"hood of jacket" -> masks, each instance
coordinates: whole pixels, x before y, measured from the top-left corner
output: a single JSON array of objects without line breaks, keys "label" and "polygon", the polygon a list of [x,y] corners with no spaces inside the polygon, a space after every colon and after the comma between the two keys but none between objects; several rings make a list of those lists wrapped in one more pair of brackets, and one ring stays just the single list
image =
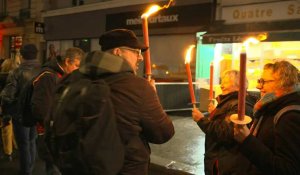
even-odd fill
[{"label": "hood of jacket", "polygon": [[235,92],[231,92],[225,95],[222,95],[222,94],[216,97],[217,103],[218,101],[218,106],[221,106],[225,103],[227,103],[227,101],[233,99],[237,99],[238,97],[238,91],[233,91]]},{"label": "hood of jacket", "polygon": [[51,59],[51,60],[42,65],[42,69],[50,69],[62,75],[66,74],[65,73],[61,66],[59,64],[57,60],[58,59]]},{"label": "hood of jacket", "polygon": [[20,65],[20,67],[40,67],[41,66],[41,62],[40,64],[39,60],[35,59],[31,60],[23,60]]},{"label": "hood of jacket", "polygon": [[123,72],[127,72],[134,73],[133,69],[130,66],[126,60],[121,57],[105,52],[99,51],[94,51],[89,53],[88,53],[86,57],[82,61],[80,65],[79,71],[84,74],[86,75],[93,76],[100,76],[109,74],[113,74]]}]

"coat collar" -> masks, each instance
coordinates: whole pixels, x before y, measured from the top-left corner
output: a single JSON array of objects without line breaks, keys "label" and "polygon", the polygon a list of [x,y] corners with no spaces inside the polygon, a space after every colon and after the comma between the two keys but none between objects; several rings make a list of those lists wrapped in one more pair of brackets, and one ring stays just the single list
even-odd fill
[{"label": "coat collar", "polygon": [[79,70],[81,73],[95,76],[99,76],[105,74],[110,74],[124,72],[129,72],[133,73],[134,72],[130,66],[123,58],[106,52],[98,51],[95,51],[88,53],[84,60],[81,63]]}]

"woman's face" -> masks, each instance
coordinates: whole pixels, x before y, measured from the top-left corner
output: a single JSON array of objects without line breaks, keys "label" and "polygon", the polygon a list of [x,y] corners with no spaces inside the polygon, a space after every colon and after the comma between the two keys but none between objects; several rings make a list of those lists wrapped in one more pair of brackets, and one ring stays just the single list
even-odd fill
[{"label": "woman's face", "polygon": [[238,87],[236,85],[235,80],[234,78],[227,75],[223,77],[221,81],[221,86],[220,86],[222,91],[222,95],[225,95],[232,92],[237,91],[238,91]]},{"label": "woman's face", "polygon": [[273,69],[264,69],[262,73],[262,75],[260,79],[258,80],[256,88],[260,90],[261,94],[261,96],[263,96],[267,93],[275,92],[276,88],[276,81],[275,76],[272,70]]}]

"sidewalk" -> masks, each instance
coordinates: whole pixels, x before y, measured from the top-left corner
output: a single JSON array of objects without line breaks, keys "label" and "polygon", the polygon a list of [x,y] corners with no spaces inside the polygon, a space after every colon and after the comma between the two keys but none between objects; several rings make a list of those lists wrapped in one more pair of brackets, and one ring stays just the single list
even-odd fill
[{"label": "sidewalk", "polygon": [[150,144],[152,150],[151,157],[150,175],[162,174],[166,175],[170,174],[175,175],[183,175],[187,174],[204,175],[204,166],[203,162],[204,152],[204,142],[205,136],[204,134],[190,116],[171,116],[175,127],[175,134],[173,138],[168,142],[164,144],[160,145]]},{"label": "sidewalk", "polygon": [[[190,116],[171,116],[175,127],[175,134],[173,138],[168,142],[164,144],[160,145],[150,145],[152,150],[151,157],[151,163],[149,173],[149,175],[189,175],[193,174],[198,175],[204,175],[203,155],[204,153],[204,134],[195,123]],[[17,175],[19,167],[18,158],[11,162],[0,162],[0,169],[1,175]],[[33,175],[46,175],[44,168],[44,164],[39,158],[36,163]]]}]

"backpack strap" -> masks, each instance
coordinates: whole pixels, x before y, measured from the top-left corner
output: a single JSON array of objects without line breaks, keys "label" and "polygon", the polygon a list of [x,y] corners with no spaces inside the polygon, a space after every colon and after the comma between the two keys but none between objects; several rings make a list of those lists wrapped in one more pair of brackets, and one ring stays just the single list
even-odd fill
[{"label": "backpack strap", "polygon": [[250,129],[250,133],[252,133],[252,135],[256,137],[262,121],[264,117],[262,115],[259,119],[255,119]]},{"label": "backpack strap", "polygon": [[295,111],[300,111],[300,105],[291,105],[287,106],[282,109],[278,112],[277,113],[274,117],[274,124],[276,127],[276,125],[283,114],[289,111],[293,111],[297,110]]}]

